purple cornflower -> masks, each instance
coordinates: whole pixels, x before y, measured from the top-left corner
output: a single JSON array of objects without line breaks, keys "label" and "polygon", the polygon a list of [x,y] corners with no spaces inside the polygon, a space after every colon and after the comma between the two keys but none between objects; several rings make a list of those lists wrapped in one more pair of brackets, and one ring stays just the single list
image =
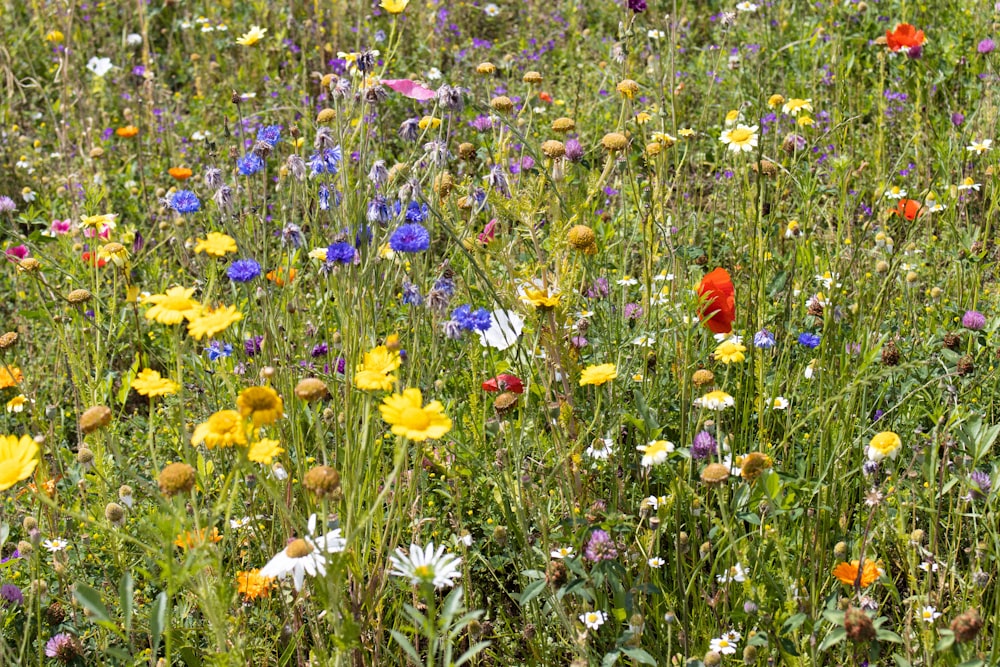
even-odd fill
[{"label": "purple cornflower", "polygon": [[755,347],[762,349],[769,349],[775,346],[776,342],[774,335],[765,328],[756,333],[753,338],[753,343]]},{"label": "purple cornflower", "polygon": [[4,606],[18,605],[22,605],[24,601],[23,593],[19,587],[13,584],[5,584],[0,587],[0,599],[4,604]]},{"label": "purple cornflower", "polygon": [[429,232],[421,225],[417,223],[411,223],[402,225],[391,235],[389,243],[392,250],[396,252],[414,253],[424,251],[429,248],[430,240]]},{"label": "purple cornflower", "polygon": [[992,484],[989,474],[976,470],[969,474],[970,489],[967,498],[969,500],[981,500],[988,496],[990,492]]},{"label": "purple cornflower", "polygon": [[612,539],[606,531],[598,529],[592,532],[585,549],[585,557],[592,562],[598,562],[613,559],[619,555]]},{"label": "purple cornflower", "polygon": [[819,346],[821,339],[820,335],[806,332],[802,332],[798,338],[798,343],[808,348],[813,349]]},{"label": "purple cornflower", "polygon": [[257,141],[264,142],[273,148],[280,140],[281,136],[281,126],[277,125],[272,125],[263,127],[257,131]]},{"label": "purple cornflower", "polygon": [[230,279],[235,282],[246,283],[258,277],[261,273],[261,267],[259,263],[252,259],[241,259],[233,262],[227,270],[227,274]]},{"label": "purple cornflower", "polygon": [[347,242],[336,242],[327,247],[326,261],[330,263],[340,263],[347,264],[354,261],[356,253],[354,246]]},{"label": "purple cornflower", "polygon": [[627,5],[628,9],[638,14],[644,12],[647,8],[647,4],[646,0],[627,0]]},{"label": "purple cornflower", "polygon": [[322,343],[315,345],[312,349],[310,353],[311,357],[315,358],[326,355],[329,350],[327,343],[323,342]]},{"label": "purple cornflower", "polygon": [[965,312],[962,318],[962,324],[965,328],[976,331],[983,329],[986,324],[986,317],[981,313],[974,310],[970,310]]},{"label": "purple cornflower", "polygon": [[244,341],[244,351],[247,356],[254,357],[262,351],[262,346],[263,336],[257,335],[249,338]]},{"label": "purple cornflower", "polygon": [[692,445],[690,449],[690,455],[693,460],[699,460],[707,458],[717,453],[717,443],[713,436],[708,431],[702,430],[694,437]]},{"label": "purple cornflower", "polygon": [[201,207],[201,203],[197,195],[189,190],[179,190],[173,194],[170,200],[170,206],[177,212],[181,214],[186,214],[198,212]]},{"label": "purple cornflower", "polygon": [[984,55],[991,53],[995,49],[996,45],[994,41],[990,38],[986,38],[978,43],[977,48],[977,53]]}]

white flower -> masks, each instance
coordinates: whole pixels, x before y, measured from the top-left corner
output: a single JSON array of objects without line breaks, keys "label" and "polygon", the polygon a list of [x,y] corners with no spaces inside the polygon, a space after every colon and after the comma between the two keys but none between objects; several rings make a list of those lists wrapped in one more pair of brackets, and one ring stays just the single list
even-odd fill
[{"label": "white flower", "polygon": [[665,564],[665,560],[659,557],[653,557],[647,560],[647,564],[650,568],[657,569],[661,568]]},{"label": "white flower", "polygon": [[617,285],[622,286],[631,286],[638,285],[638,280],[630,276],[626,275],[620,280],[616,281]]},{"label": "white flower", "polygon": [[432,67],[431,69],[424,73],[425,78],[430,81],[434,81],[442,79],[442,74],[440,70],[436,67]]},{"label": "white flower", "polygon": [[812,379],[815,373],[818,369],[818,359],[814,359],[809,362],[803,374],[806,379]]},{"label": "white flower", "polygon": [[612,452],[613,450],[613,441],[608,438],[599,438],[594,440],[592,444],[585,450],[586,455],[592,458],[600,460],[607,460]]},{"label": "white flower", "polygon": [[655,29],[651,29],[647,31],[647,37],[652,40],[657,40],[661,39],[665,37],[664,31]]},{"label": "white flower", "polygon": [[304,582],[305,575],[322,576],[326,573],[326,555],[343,551],[347,542],[342,538],[340,529],[336,529],[319,536],[315,535],[317,523],[317,514],[311,514],[308,523],[308,533],[304,538],[295,539],[269,561],[260,571],[261,576],[283,579],[291,573],[296,590],[301,590]]},{"label": "white flower", "polygon": [[717,575],[717,579],[718,583],[723,584],[731,582],[736,582],[738,583],[746,581],[746,573],[743,567],[739,562],[724,573]]},{"label": "white flower", "polygon": [[720,637],[711,640],[710,645],[710,650],[723,655],[730,655],[736,653],[736,645],[728,640],[724,637]]},{"label": "white flower", "polygon": [[643,334],[635,338],[630,342],[634,345],[642,347],[651,347],[655,345],[655,338],[652,336]]},{"label": "white flower", "polygon": [[779,396],[773,399],[771,406],[773,410],[785,410],[789,405],[789,401],[783,397]]},{"label": "white flower", "polygon": [[925,562],[920,563],[918,567],[922,570],[926,572],[937,572],[939,568],[938,564],[933,562],[929,562],[925,561]]},{"label": "white flower", "polygon": [[69,542],[62,538],[57,538],[53,539],[47,539],[42,543],[43,547],[51,553],[56,553],[64,550],[68,548]]},{"label": "white flower", "polygon": [[967,151],[981,154],[991,150],[992,143],[992,139],[985,139],[981,140],[975,140],[967,147]]},{"label": "white flower", "polygon": [[500,14],[500,9],[497,5],[493,3],[488,3],[483,9],[485,14],[490,17],[495,17]]},{"label": "white flower", "polygon": [[571,557],[574,555],[574,547],[570,546],[565,547],[561,547],[550,552],[550,557],[554,559],[563,559]]},{"label": "white flower", "polygon": [[641,445],[637,447],[637,451],[644,452],[640,463],[644,467],[650,467],[661,464],[666,461],[669,454],[675,451],[675,447],[674,443],[664,440],[650,441],[647,445]]},{"label": "white flower", "polygon": [[979,191],[981,187],[981,184],[975,182],[975,181],[972,177],[968,177],[963,180],[962,184],[958,185],[957,188],[960,191],[970,190]]},{"label": "white flower", "polygon": [[742,336],[733,333],[725,334],[722,333],[718,334],[714,334],[713,336],[717,343],[721,343],[726,342],[730,342],[736,345],[742,344]]},{"label": "white flower", "polygon": [[937,611],[935,607],[927,605],[921,608],[920,611],[920,617],[923,622],[932,623],[943,614]]},{"label": "white flower", "polygon": [[91,57],[87,64],[86,68],[97,76],[102,78],[114,67],[109,58],[103,57]]},{"label": "white flower", "polygon": [[741,634],[737,631],[731,629],[731,630],[722,634],[722,638],[723,638],[730,642],[734,643],[738,643],[742,638]]},{"label": "white flower", "polygon": [[524,319],[516,311],[506,310],[496,310],[491,313],[491,324],[489,329],[479,333],[481,344],[485,347],[492,347],[499,350],[505,350],[515,344],[523,329]]},{"label": "white flower", "polygon": [[607,614],[602,611],[592,611],[584,613],[579,616],[580,621],[588,628],[596,630],[607,620]]},{"label": "white flower", "polygon": [[652,278],[654,282],[670,281],[674,281],[674,274],[664,271],[662,271]]},{"label": "white flower", "polygon": [[906,190],[901,188],[898,186],[894,186],[885,193],[885,197],[888,199],[897,200],[904,198],[907,194]]},{"label": "white flower", "polygon": [[466,532],[464,534],[456,538],[456,543],[469,547],[473,544],[473,539],[470,533]]},{"label": "white flower", "polygon": [[716,411],[721,411],[736,404],[732,396],[720,390],[715,390],[705,395],[694,400],[693,403],[695,407]]},{"label": "white flower", "polygon": [[757,133],[760,127],[756,125],[751,127],[741,123],[734,128],[726,130],[722,133],[720,140],[727,145],[730,151],[736,153],[753,151],[758,145],[758,137]]},{"label": "white flower", "polygon": [[754,12],[758,9],[758,5],[748,1],[744,1],[737,4],[736,9],[741,12],[745,12],[750,13]]},{"label": "white flower", "polygon": [[126,36],[126,44],[131,47],[135,47],[139,46],[143,43],[143,39],[141,35],[136,33],[131,33]]},{"label": "white flower", "polygon": [[276,462],[272,465],[271,471],[274,478],[278,481],[283,481],[288,478],[288,473],[280,463]]},{"label": "white flower", "polygon": [[409,555],[405,554],[401,548],[397,548],[395,554],[389,558],[393,568],[389,574],[408,578],[413,585],[423,584],[432,584],[437,589],[453,586],[456,579],[460,577],[461,573],[458,567],[461,563],[461,558],[444,553],[445,546],[439,546],[435,552],[433,542],[429,542],[426,548],[422,549],[419,545],[411,544]]},{"label": "white flower", "polygon": [[665,504],[667,500],[666,496],[649,496],[642,501],[642,507],[647,507],[653,510],[658,510],[661,505]]},{"label": "white flower", "polygon": [[235,530],[239,530],[246,527],[250,525],[252,521],[251,517],[246,516],[238,519],[230,519],[229,523],[231,529]]}]

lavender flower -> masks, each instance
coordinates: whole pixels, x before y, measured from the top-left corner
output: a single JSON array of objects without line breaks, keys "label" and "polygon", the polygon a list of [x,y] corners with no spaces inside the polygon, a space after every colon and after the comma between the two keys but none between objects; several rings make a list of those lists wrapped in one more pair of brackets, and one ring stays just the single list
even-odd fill
[{"label": "lavender flower", "polygon": [[584,150],[579,141],[575,138],[570,138],[565,143],[565,157],[571,162],[577,162],[583,158]]},{"label": "lavender flower", "polygon": [[46,644],[44,649],[46,657],[55,658],[64,663],[68,663],[83,655],[83,649],[78,640],[73,636],[67,633],[59,633],[51,638]]},{"label": "lavender flower", "polygon": [[0,599],[5,607],[17,605],[22,605],[24,601],[23,593],[19,587],[13,584],[5,584],[0,587]]},{"label": "lavender flower", "polygon": [[713,436],[708,431],[702,430],[694,437],[692,445],[690,449],[690,455],[693,460],[699,460],[707,458],[717,453],[717,443]]},{"label": "lavender flower", "polygon": [[766,329],[762,329],[754,335],[753,340],[754,346],[760,349],[770,349],[775,346],[776,343],[774,335]]},{"label": "lavender flower", "polygon": [[14,200],[8,196],[4,195],[0,195],[0,213],[5,213],[12,212],[16,211],[16,204]]},{"label": "lavender flower", "polygon": [[263,336],[257,335],[259,336],[252,336],[244,341],[244,351],[247,356],[254,357],[262,351],[262,346]]},{"label": "lavender flower", "polygon": [[991,489],[992,483],[990,476],[986,473],[981,471],[975,470],[969,474],[969,484],[970,482],[969,492],[966,498],[971,501],[974,500],[981,500],[985,498],[989,495]]},{"label": "lavender flower", "polygon": [[977,53],[984,55],[991,53],[995,49],[996,45],[994,41],[990,38],[986,38],[979,42],[977,46]]}]

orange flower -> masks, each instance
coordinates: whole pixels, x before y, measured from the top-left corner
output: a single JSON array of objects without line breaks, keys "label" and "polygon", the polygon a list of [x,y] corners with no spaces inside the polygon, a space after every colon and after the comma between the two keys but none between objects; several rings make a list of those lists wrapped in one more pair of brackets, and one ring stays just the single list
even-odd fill
[{"label": "orange flower", "polygon": [[238,591],[245,601],[252,601],[268,594],[273,584],[274,578],[262,576],[259,569],[253,569],[248,571],[239,571],[236,578]]},{"label": "orange flower", "polygon": [[887,45],[891,51],[895,52],[901,49],[919,49],[925,41],[925,36],[922,30],[916,30],[914,26],[907,23],[898,24],[893,32],[886,31],[886,41]]},{"label": "orange flower", "polygon": [[139,130],[136,126],[128,125],[116,129],[115,134],[120,137],[125,138],[131,138],[137,136]]},{"label": "orange flower", "polygon": [[17,366],[8,366],[4,365],[0,367],[0,389],[14,387],[21,383],[24,379],[22,371]]},{"label": "orange flower", "polygon": [[[857,559],[849,563],[845,562],[841,563],[834,567],[832,574],[841,582],[846,585],[854,586],[858,578],[859,567],[860,563]],[[866,560],[864,564],[860,584],[862,588],[868,587],[881,575],[878,566],[872,561]]]},{"label": "orange flower", "polygon": [[175,546],[185,549],[190,549],[201,545],[208,541],[213,543],[217,543],[221,541],[222,537],[219,533],[217,527],[212,527],[210,534],[207,528],[194,531],[187,531],[176,538],[174,542]]},{"label": "orange flower", "polygon": [[923,206],[919,201],[911,199],[901,199],[898,203],[896,208],[889,212],[902,217],[909,221],[914,221],[922,212]]},{"label": "orange flower", "polygon": [[291,268],[288,273],[288,277],[286,281],[284,268],[278,268],[278,269],[271,271],[266,274],[266,278],[280,287],[284,286],[286,283],[291,283],[295,278],[297,274],[297,269]]},{"label": "orange flower", "polygon": [[699,314],[702,323],[714,333],[726,334],[732,332],[732,325],[735,319],[735,290],[729,274],[724,268],[717,268],[704,276],[698,287],[697,292],[702,301],[702,305]]},{"label": "orange flower", "polygon": [[168,170],[168,174],[177,180],[182,181],[187,179],[191,177],[193,173],[191,169],[184,167],[173,167]]},{"label": "orange flower", "polygon": [[542,91],[539,94],[539,98],[544,102],[549,103],[553,103],[553,98],[548,92]]}]

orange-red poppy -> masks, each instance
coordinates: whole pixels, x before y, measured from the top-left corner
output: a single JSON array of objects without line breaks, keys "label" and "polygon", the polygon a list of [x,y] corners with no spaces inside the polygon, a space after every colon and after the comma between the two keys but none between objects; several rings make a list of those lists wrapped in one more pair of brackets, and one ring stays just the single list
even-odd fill
[{"label": "orange-red poppy", "polygon": [[136,126],[130,125],[117,128],[115,132],[117,136],[124,138],[130,138],[134,137],[139,133],[139,129]]},{"label": "orange-red poppy", "polygon": [[[860,564],[858,560],[848,562],[843,562],[834,567],[832,573],[840,582],[853,587],[858,580],[859,566]],[[870,560],[866,560],[862,569],[862,574],[860,582],[861,587],[867,587],[876,581],[880,575],[878,566]]]},{"label": "orange-red poppy", "polygon": [[539,98],[543,101],[547,103],[553,103],[553,98],[548,92],[542,91],[539,94]]},{"label": "orange-red poppy", "polygon": [[886,31],[886,43],[890,50],[894,52],[904,48],[909,49],[921,47],[925,40],[925,36],[923,30],[917,30],[912,24],[904,23],[896,26],[894,31]]},{"label": "orange-red poppy", "polygon": [[914,221],[922,211],[923,205],[919,201],[911,199],[901,199],[898,203],[896,208],[891,211],[891,213],[903,217],[909,221]]},{"label": "orange-red poppy", "polygon": [[699,314],[702,323],[714,333],[726,334],[732,332],[732,325],[735,319],[735,289],[729,274],[724,268],[717,268],[704,276],[698,287],[697,292],[702,301],[702,305]]},{"label": "orange-red poppy", "polygon": [[191,169],[184,167],[173,167],[168,170],[168,174],[177,180],[181,181],[186,180],[191,177],[193,173]]}]

